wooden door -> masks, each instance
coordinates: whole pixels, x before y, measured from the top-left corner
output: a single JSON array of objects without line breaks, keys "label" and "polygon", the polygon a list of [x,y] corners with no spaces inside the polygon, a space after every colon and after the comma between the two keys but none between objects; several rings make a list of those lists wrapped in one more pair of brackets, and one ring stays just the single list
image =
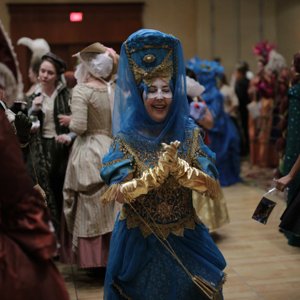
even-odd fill
[{"label": "wooden door", "polygon": [[[49,43],[52,52],[62,57],[67,63],[68,70],[73,70],[76,63],[76,59],[72,58],[72,55],[92,43],[98,41],[107,46],[112,47],[118,52],[122,43],[130,34],[142,27],[142,19],[143,3],[118,3],[110,4],[106,3],[90,4],[21,4],[16,3],[8,5],[10,16],[10,24],[11,38],[17,54],[24,83],[25,91],[29,86],[29,80],[27,74],[30,62],[31,52],[27,47],[15,45],[20,37],[39,38],[43,38]],[[83,17],[82,22],[70,22],[69,15],[72,12],[83,12]]]}]

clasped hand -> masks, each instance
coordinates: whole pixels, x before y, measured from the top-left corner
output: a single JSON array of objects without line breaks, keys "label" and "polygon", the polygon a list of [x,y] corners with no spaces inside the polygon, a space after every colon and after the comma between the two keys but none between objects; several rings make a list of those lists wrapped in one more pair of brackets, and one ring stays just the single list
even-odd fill
[{"label": "clasped hand", "polygon": [[147,193],[151,190],[160,186],[165,180],[169,175],[169,173],[172,173],[176,170],[178,158],[178,148],[181,142],[177,141],[173,141],[170,145],[163,143],[162,146],[164,151],[159,158],[158,165],[153,168],[149,168],[143,172],[140,178],[133,179],[120,185],[120,189],[119,190],[124,197],[124,199],[118,195],[117,200],[122,203],[127,201],[131,202],[139,196]]},{"label": "clasped hand", "polygon": [[175,170],[177,165],[178,159],[178,149],[180,145],[180,142],[176,140],[177,141],[172,142],[168,145],[169,144],[162,143],[162,144],[164,151],[162,154],[159,159],[159,163],[160,163],[165,167],[169,168],[169,170],[172,174]]}]

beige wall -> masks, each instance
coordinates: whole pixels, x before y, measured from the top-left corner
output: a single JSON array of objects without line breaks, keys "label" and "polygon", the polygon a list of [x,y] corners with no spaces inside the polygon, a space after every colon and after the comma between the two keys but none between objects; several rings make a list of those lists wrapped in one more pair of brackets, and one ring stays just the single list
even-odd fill
[{"label": "beige wall", "polygon": [[[90,3],[100,2],[145,2],[143,19],[145,28],[152,28],[164,31],[175,35],[182,41],[185,57],[189,58],[196,55],[204,59],[211,59],[216,56],[221,57],[227,73],[231,73],[238,59],[247,60],[254,71],[256,67],[256,62],[252,52],[253,45],[262,38],[266,39],[277,45],[279,50],[289,61],[293,53],[300,49],[300,0],[294,0],[200,0],[147,0],[143,1],[133,0],[128,1],[120,0],[94,0]],[[0,18],[5,28],[9,31],[9,18],[6,3],[84,3],[82,0],[8,0],[1,0],[0,5]]]},{"label": "beige wall", "polygon": [[[204,59],[211,59],[215,57],[220,57],[228,75],[232,72],[237,61],[242,59],[248,61],[254,71],[256,67],[255,59],[252,53],[252,48],[255,43],[259,41],[261,37],[267,39],[273,43],[277,43],[276,26],[276,19],[275,15],[276,9],[276,0],[264,0],[262,8],[260,0],[238,0],[199,0],[197,3],[197,14],[196,43],[197,55]],[[263,16],[262,22],[259,21],[260,10]]]},{"label": "beige wall", "polygon": [[196,27],[197,13],[195,9],[196,4],[198,0],[149,0],[145,1],[144,18],[144,28],[151,28],[163,31],[172,34],[180,39],[182,43],[184,51],[185,56],[189,57],[193,56],[196,51],[196,33],[195,29]]},{"label": "beige wall", "polygon": [[277,11],[277,19],[278,41],[278,47],[282,54],[283,53],[287,60],[288,64],[290,64],[292,60],[292,56],[297,52],[300,51],[300,0],[294,0],[282,1],[278,0]]}]

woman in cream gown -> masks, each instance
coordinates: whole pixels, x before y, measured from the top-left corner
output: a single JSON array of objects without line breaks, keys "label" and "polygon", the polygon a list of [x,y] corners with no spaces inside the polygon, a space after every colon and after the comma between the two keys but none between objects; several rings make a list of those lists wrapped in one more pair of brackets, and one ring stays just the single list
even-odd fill
[{"label": "woman in cream gown", "polygon": [[72,236],[72,251],[76,262],[80,268],[106,267],[110,236],[114,222],[114,205],[102,205],[99,199],[106,189],[105,185],[100,176],[101,159],[108,150],[111,143],[111,112],[112,102],[110,98],[110,80],[115,68],[114,57],[101,43],[94,43],[75,55],[79,58],[80,63],[75,74],[78,82],[73,91],[71,108],[72,116],[60,116],[60,122],[69,126],[70,130],[76,133],[77,137],[73,145],[68,164],[64,187],[64,214],[68,231]]}]

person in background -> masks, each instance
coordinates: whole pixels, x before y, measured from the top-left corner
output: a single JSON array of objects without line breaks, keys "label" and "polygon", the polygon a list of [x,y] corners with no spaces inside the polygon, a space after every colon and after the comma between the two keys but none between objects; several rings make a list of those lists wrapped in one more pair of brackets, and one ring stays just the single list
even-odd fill
[{"label": "person in background", "polygon": [[[60,124],[68,126],[71,131],[76,133],[77,135],[70,154],[64,184],[64,215],[68,232],[72,237],[73,262],[77,264],[79,268],[94,268],[106,267],[110,239],[115,219],[115,204],[103,205],[99,200],[101,196],[107,189],[99,173],[103,156],[108,150],[111,144],[112,136],[111,100],[109,96],[108,87],[112,73],[116,68],[112,54],[105,46],[98,42],[90,45],[79,52],[75,55],[79,61],[75,74],[78,83],[73,90],[71,106],[72,116],[59,115]],[[97,270],[89,270],[95,274]],[[67,260],[67,255],[63,260]]]},{"label": "person in background", "polygon": [[234,90],[228,83],[226,75],[224,73],[219,76],[220,84],[220,91],[223,96],[224,100],[224,111],[230,116],[234,123],[238,126],[237,122],[237,112],[239,104],[237,96]]},{"label": "person in background", "polygon": [[[291,200],[281,218],[281,222],[279,226],[284,232],[286,232],[287,236],[290,237],[289,244],[292,245],[300,246],[300,244],[297,244],[293,241],[297,238],[300,239],[300,187],[299,182],[293,182],[298,176],[300,168],[300,153],[297,159],[291,169],[287,175],[277,179],[274,179],[276,187],[278,190],[282,191],[288,187],[288,186],[296,184],[297,186],[297,193],[294,199]],[[292,240],[293,235],[294,236],[294,240]]]},{"label": "person in background", "polygon": [[253,49],[254,54],[257,56],[257,72],[250,82],[248,90],[251,102],[247,105],[249,112],[248,124],[250,148],[250,159],[252,164],[261,167],[277,167],[279,159],[275,146],[275,139],[272,137],[272,133],[275,133],[274,138],[277,138],[277,134],[274,130],[274,109],[276,108],[277,96],[277,76],[281,63],[279,65],[276,57],[281,56],[274,50],[274,46],[265,40],[256,44]]},{"label": "person in background", "polygon": [[72,91],[75,86],[76,86],[77,82],[76,77],[75,79],[74,72],[72,71],[66,71],[64,74],[65,82],[66,80],[66,85],[69,91],[70,95],[72,95]]},{"label": "person in background", "polygon": [[186,68],[186,82],[187,96],[190,107],[190,115],[201,128],[203,128],[204,134],[204,140],[207,140],[206,130],[213,128],[213,119],[212,115],[207,106],[205,102],[201,97],[201,95],[205,89],[197,80],[195,73],[191,69]]},{"label": "person in background", "polygon": [[1,184],[0,205],[0,286],[1,300],[16,300],[33,299],[54,300],[58,299],[63,300],[68,300],[69,298],[63,279],[52,260],[53,256],[56,255],[57,245],[50,219],[48,211],[44,204],[44,201],[40,193],[34,189],[34,185],[28,174],[22,158],[19,144],[3,110],[0,110],[0,154],[1,158],[0,179]]},{"label": "person in background", "polygon": [[30,81],[31,85],[27,92],[26,91],[26,96],[28,97],[32,95],[37,87],[39,82],[38,83],[39,66],[40,68],[41,59],[37,59],[33,61],[32,61],[28,71],[28,77]]},{"label": "person in background", "polygon": [[42,56],[47,53],[50,52],[50,47],[48,43],[45,39],[42,38],[32,39],[28,37],[22,37],[17,41],[17,45],[21,45],[27,47],[31,52],[31,57],[28,70],[28,77],[30,82],[30,86],[28,90],[26,91],[25,96],[25,101],[34,93],[39,83],[38,77],[39,75],[39,70]]},{"label": "person in background", "polygon": [[49,190],[47,197],[47,201],[58,237],[60,230],[59,228],[63,202],[63,196],[62,192],[66,168],[72,139],[75,135],[69,132],[68,128],[60,124],[59,115],[65,115],[71,113],[69,104],[70,100],[69,92],[61,76],[65,72],[66,68],[65,62],[55,54],[49,52],[43,56],[39,71],[39,84],[34,93],[35,95],[29,109],[29,114],[35,121],[37,120],[40,125],[35,128],[37,137],[37,141],[32,146],[32,166],[36,169],[41,169],[45,175],[39,183],[43,189]]},{"label": "person in background", "polygon": [[249,143],[248,122],[248,112],[247,105],[249,104],[250,100],[248,92],[249,86],[249,79],[247,75],[249,71],[249,67],[247,62],[242,61],[237,64],[234,75],[235,80],[234,81],[234,90],[238,98],[238,110],[242,129],[241,140],[241,156],[247,156],[249,152]]},{"label": "person in background", "polygon": [[[285,152],[282,170],[283,177],[275,180],[276,186],[281,190],[285,188],[288,184],[288,190],[287,209],[282,218],[282,225],[284,230],[286,225],[289,226],[285,232],[289,245],[300,247],[300,243],[298,211],[299,207],[300,176],[298,171],[299,165],[300,143],[300,67],[300,53],[296,53],[293,58],[292,69],[291,67],[292,77],[291,86],[288,91],[288,106],[287,129]],[[296,234],[292,232],[296,229]]]},{"label": "person in background", "polygon": [[229,85],[225,73],[221,73],[219,77],[220,87],[220,91],[223,96],[224,100],[224,110],[230,117],[232,121],[236,127],[237,131],[239,134],[239,138],[241,142],[241,147],[242,149],[243,134],[240,122],[239,109],[239,101],[235,92],[234,88]]},{"label": "person in background", "polygon": [[13,100],[7,98],[5,91],[5,75],[0,72],[0,110],[4,111],[7,118],[19,140],[22,149],[24,160],[28,154],[29,149],[28,148],[30,138],[30,134],[32,123],[30,119],[23,113],[19,111],[16,115],[10,108],[13,104]]},{"label": "person in background", "polygon": [[197,57],[194,57],[187,62],[187,66],[194,71],[197,76],[197,80],[206,88],[201,97],[208,107],[213,117],[214,122],[212,128],[208,130],[208,135],[210,143],[208,146],[216,153],[216,164],[217,168],[220,173],[220,182],[222,186],[228,186],[240,182],[240,143],[239,134],[234,124],[228,115],[224,110],[224,99],[217,86],[217,78],[224,72],[224,68],[214,61],[202,60]]},{"label": "person in background", "polygon": [[143,29],[132,34],[122,45],[115,98],[113,126],[114,141],[103,161],[101,176],[110,187],[102,197],[105,202],[117,201],[123,204],[121,211],[116,221],[112,237],[104,288],[104,299],[110,300],[115,299],[162,299],[166,300],[222,298],[222,288],[224,277],[225,260],[211,238],[207,229],[196,216],[192,204],[192,190],[216,200],[222,195],[217,178],[217,172],[213,162],[214,155],[203,142],[199,128],[189,116],[189,108],[186,95],[185,82],[186,75],[182,50],[180,42],[176,37],[155,30]]}]

